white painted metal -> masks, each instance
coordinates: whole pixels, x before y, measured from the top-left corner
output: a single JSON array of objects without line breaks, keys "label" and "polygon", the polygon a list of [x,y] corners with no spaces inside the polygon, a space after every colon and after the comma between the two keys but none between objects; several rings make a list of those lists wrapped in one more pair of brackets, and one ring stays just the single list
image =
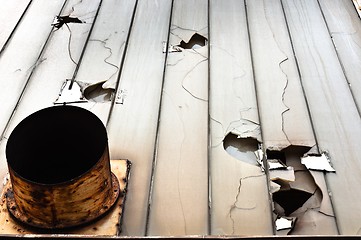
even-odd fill
[{"label": "white painted metal", "polygon": [[25,12],[29,4],[31,4],[31,0],[22,0],[18,1],[8,0],[3,0],[2,2],[1,0],[0,17],[0,55],[6,43],[9,39],[12,33],[16,30],[16,26],[21,20],[21,18]]},{"label": "white painted metal", "polygon": [[122,98],[122,103],[115,104],[111,113],[108,125],[109,141],[111,158],[126,158],[132,161],[131,177],[128,188],[127,198],[122,227],[122,235],[139,236],[144,236],[146,229],[148,206],[148,200],[152,170],[160,99],[162,88],[162,81],[164,72],[165,56],[163,52],[163,42],[167,41],[171,8],[171,1],[158,1],[140,0],[138,4],[121,75],[117,95]]},{"label": "white painted metal", "polygon": [[280,1],[276,0],[265,1],[261,0],[252,1],[247,1],[250,34],[258,103],[260,114],[263,140],[266,148],[272,150],[281,150],[291,145],[295,145],[312,147],[316,144],[314,139],[312,127],[310,121],[296,64],[282,8]]},{"label": "white painted metal", "polygon": [[0,121],[0,134],[2,134],[8,122],[27,83],[30,76],[35,68],[44,61],[45,58],[38,58],[52,29],[51,24],[55,15],[59,14],[59,12],[63,4],[64,0],[57,0],[51,3],[48,1],[37,1],[32,4],[12,38],[11,43],[2,53],[0,59],[0,110],[1,114]]},{"label": "white painted metal", "polygon": [[328,1],[320,0],[319,2],[332,38],[334,44],[349,84],[351,90],[359,111],[361,111],[361,83],[360,79],[361,73],[361,68],[357,66],[361,65],[361,51],[360,47],[361,37],[361,20],[356,11],[354,6],[351,1],[343,0]]},{"label": "white painted metal", "polygon": [[[169,53],[167,59],[163,93],[156,155],[153,188],[150,205],[149,226],[148,235],[204,235],[208,233],[208,160],[207,156],[208,130],[208,47],[204,46],[196,49],[185,49],[180,52]],[[186,44],[195,32],[208,38],[207,31],[208,22],[207,11],[207,0],[176,0],[174,2],[169,43],[174,46],[180,44],[182,39]]]},{"label": "white painted metal", "polygon": [[331,161],[337,173],[327,173],[327,178],[332,195],[333,204],[339,229],[341,234],[359,234],[361,218],[361,206],[360,202],[361,192],[359,185],[361,181],[361,164],[358,151],[360,145],[361,125],[360,117],[338,58],[317,1],[306,1],[302,0],[292,1],[282,1],[285,8],[286,15],[297,59],[299,63],[300,71],[305,92],[308,101],[317,139],[320,149],[329,153]]},{"label": "white painted metal", "polygon": [[[243,152],[236,151],[240,153],[239,159],[229,154],[224,148],[225,138],[228,134],[234,134],[242,139],[253,138],[261,141],[254,82],[252,70],[250,48],[247,27],[246,15],[244,2],[235,0],[229,1],[211,0],[210,5],[210,134],[211,139],[210,158],[211,202],[211,234],[216,235],[271,235],[273,231],[266,176],[256,162],[254,152]],[[249,164],[253,160],[256,165]]]},{"label": "white painted metal", "polygon": [[137,0],[128,1],[124,0],[120,1],[114,0],[110,1],[108,0],[103,2],[93,29],[88,42],[79,67],[74,80],[82,86],[82,91],[86,93],[89,88],[98,86],[99,90],[95,90],[93,94],[89,94],[92,98],[87,99],[88,95],[85,94],[84,99],[88,103],[71,104],[88,109],[94,113],[106,124],[108,119],[111,107],[111,99],[115,94],[115,90],[117,82],[119,76],[127,39],[130,30],[132,17]]}]

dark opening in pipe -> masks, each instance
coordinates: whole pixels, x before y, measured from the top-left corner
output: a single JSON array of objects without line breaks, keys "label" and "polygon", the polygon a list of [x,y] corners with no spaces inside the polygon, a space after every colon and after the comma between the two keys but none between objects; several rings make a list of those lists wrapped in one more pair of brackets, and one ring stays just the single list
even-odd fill
[{"label": "dark opening in pipe", "polygon": [[99,119],[92,113],[82,108],[69,106],[59,106],[41,110],[31,115],[22,121],[13,131],[7,143],[6,154],[9,166],[21,177],[27,180],[38,183],[47,184],[55,184],[71,180],[87,172],[98,162],[104,151],[107,145],[107,136],[105,127]]},{"label": "dark opening in pipe", "polygon": [[80,107],[68,106],[58,106],[44,109],[34,113],[23,120],[13,131],[8,140],[6,151],[11,184],[11,188],[7,193],[7,207],[10,213],[20,222],[40,228],[65,228],[84,224],[97,218],[109,210],[116,201],[119,195],[119,183],[115,175],[111,173],[106,129],[100,119],[92,113]]}]

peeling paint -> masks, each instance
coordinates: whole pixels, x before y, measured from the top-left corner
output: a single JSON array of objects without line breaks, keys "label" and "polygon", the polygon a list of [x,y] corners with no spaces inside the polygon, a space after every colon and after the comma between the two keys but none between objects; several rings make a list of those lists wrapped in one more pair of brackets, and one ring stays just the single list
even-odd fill
[{"label": "peeling paint", "polygon": [[273,200],[279,204],[284,210],[284,215],[288,216],[299,208],[312,196],[312,194],[307,192],[296,189],[294,189],[290,188],[289,190],[285,190],[285,191],[281,189],[280,191],[273,193]]},{"label": "peeling paint", "polygon": [[268,159],[267,161],[269,170],[280,169],[287,169],[287,167],[281,160],[277,159]]},{"label": "peeling paint", "polygon": [[247,119],[241,118],[238,120],[236,120],[230,123],[226,130],[225,129],[226,133],[230,132],[231,133],[237,135],[242,138],[252,137],[256,137],[259,142],[261,142],[261,132],[260,125],[257,123]]},{"label": "peeling paint", "polygon": [[[277,235],[310,234],[328,234],[331,232],[337,234],[337,229],[332,207],[327,191],[326,185],[321,172],[313,171],[306,168],[301,162],[302,157],[313,151],[306,147],[296,146],[291,146],[281,151],[271,151],[267,150],[267,160],[275,158],[287,166],[287,168],[275,169],[269,169],[269,173],[271,182],[271,188],[270,190],[274,204],[274,211],[277,216],[275,220],[285,217],[293,217],[295,221],[291,231],[285,233],[284,231],[277,232]],[[294,180],[289,173],[291,167],[294,175]],[[275,222],[276,228],[277,223]]]},{"label": "peeling paint", "polygon": [[318,186],[322,193],[322,198],[319,211],[324,214],[330,216],[334,217],[334,214],[330,196],[326,185],[326,181],[325,179],[324,172],[310,170],[311,175],[312,175],[316,185]]},{"label": "peeling paint", "polygon": [[309,171],[305,170],[299,170],[295,171],[295,179],[296,177],[297,181],[290,182],[289,184],[291,188],[296,189],[310,193],[314,193],[318,188],[318,187]]},{"label": "peeling paint", "polygon": [[104,85],[107,81],[102,81],[98,83],[93,84],[77,81],[67,79],[63,84],[60,90],[59,96],[58,97],[54,104],[80,103],[88,102],[92,102],[103,103],[111,101],[113,97],[115,90],[112,88],[105,88]]},{"label": "peeling paint", "polygon": [[[291,217],[298,220],[288,231],[284,230],[277,230],[277,235],[308,234],[311,232],[315,234],[333,233],[337,234],[337,228],[330,199],[324,179],[320,172],[309,170],[301,163],[301,157],[308,154],[314,154],[316,150],[304,147],[292,146],[281,151],[275,151],[267,150],[267,159],[270,182],[270,190],[274,204],[274,211],[276,215],[276,220],[282,217]],[[264,154],[259,150],[254,153],[259,158]],[[328,231],[326,226],[334,227]],[[276,221],[274,226],[278,227]],[[276,164],[275,168],[271,164]],[[308,213],[313,210],[313,213]]]},{"label": "peeling paint", "polygon": [[264,152],[261,150],[263,149],[259,149],[254,152],[254,153],[257,159],[257,163],[258,162],[262,169],[263,172],[264,170],[263,166]]},{"label": "peeling paint", "polygon": [[324,171],[331,172],[335,172],[335,169],[330,165],[330,161],[326,154],[324,153],[320,154],[322,155],[308,155],[304,157],[301,158],[301,163],[305,165],[307,169],[314,170]]},{"label": "peeling paint", "polygon": [[280,181],[284,182],[286,183],[295,181],[295,176],[293,167],[288,167],[284,169],[274,169],[269,171],[269,176],[271,181],[275,181],[276,183],[280,183]]},{"label": "peeling paint", "polygon": [[276,183],[273,181],[271,181],[270,184],[270,192],[273,193],[274,193],[280,190],[281,189],[281,185]]},{"label": "peeling paint", "polygon": [[81,87],[78,82],[67,79],[67,81],[66,79],[61,87],[60,92],[58,97],[55,101],[54,104],[60,104],[73,103],[86,102],[86,98],[85,100],[83,95]]}]

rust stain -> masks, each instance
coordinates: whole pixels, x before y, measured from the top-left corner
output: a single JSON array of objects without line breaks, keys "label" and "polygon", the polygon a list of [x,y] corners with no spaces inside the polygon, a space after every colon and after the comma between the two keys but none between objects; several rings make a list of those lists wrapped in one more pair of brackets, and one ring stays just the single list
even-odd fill
[{"label": "rust stain", "polygon": [[[10,179],[12,186],[7,193],[7,206],[10,213],[21,222],[35,227],[49,229],[56,229],[77,226],[94,220],[109,210],[119,197],[119,182],[115,175],[111,172],[106,130],[103,124],[93,113],[79,107],[63,106],[49,108],[38,111],[22,121],[13,131],[9,139],[7,147],[7,156]],[[20,154],[17,148],[19,144],[24,152],[29,150],[29,154]],[[62,147],[66,141],[67,148]],[[33,139],[36,134],[41,136],[37,136]]]},{"label": "rust stain", "polygon": [[95,165],[93,169],[85,174],[79,179],[72,180],[68,183],[64,183],[57,185],[36,184],[20,178],[15,172],[10,169],[12,187],[7,194],[7,203],[9,211],[16,218],[22,222],[36,227],[45,228],[61,228],[83,224],[93,220],[106,212],[113,205],[120,194],[118,190],[119,184],[117,179],[110,171],[108,150],[106,147],[102,159]]}]

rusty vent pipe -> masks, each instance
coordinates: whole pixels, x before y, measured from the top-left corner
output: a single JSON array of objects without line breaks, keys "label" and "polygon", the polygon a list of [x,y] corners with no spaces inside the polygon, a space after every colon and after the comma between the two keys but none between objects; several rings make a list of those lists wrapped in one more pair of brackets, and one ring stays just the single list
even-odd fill
[{"label": "rusty vent pipe", "polygon": [[117,178],[111,173],[106,129],[101,121],[92,113],[80,107],[68,106],[58,106],[44,109],[34,113],[18,124],[9,137],[6,148],[6,154],[12,187],[7,194],[7,205],[10,212],[16,219],[26,224],[42,228],[61,228],[77,226],[93,220],[105,213],[115,202],[119,193],[119,184]]}]

